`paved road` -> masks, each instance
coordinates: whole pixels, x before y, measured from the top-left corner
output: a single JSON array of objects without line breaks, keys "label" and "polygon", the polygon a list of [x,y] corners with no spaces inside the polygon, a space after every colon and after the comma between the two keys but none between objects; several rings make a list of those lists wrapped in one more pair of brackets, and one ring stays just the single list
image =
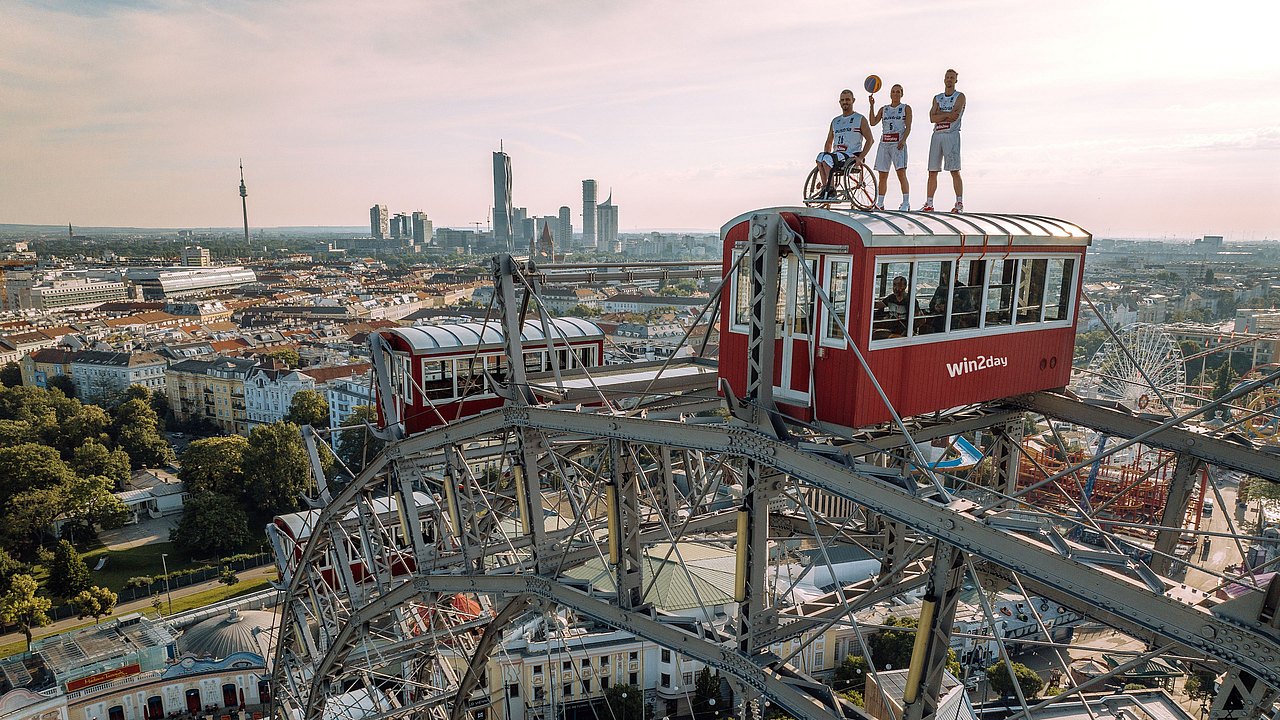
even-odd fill
[{"label": "paved road", "polygon": [[[37,639],[60,633],[86,623],[86,619],[71,617],[34,630],[34,635]],[[163,601],[165,596],[161,594],[124,603],[116,607],[112,618],[135,612],[152,612],[152,599],[158,597]],[[181,597],[223,586],[217,578],[209,581],[172,591],[172,596],[175,602]],[[267,565],[236,573],[242,582],[260,578],[276,578],[276,569],[274,565]],[[0,645],[25,641],[24,636],[19,632],[0,636]],[[162,605],[162,611],[168,611]]]}]

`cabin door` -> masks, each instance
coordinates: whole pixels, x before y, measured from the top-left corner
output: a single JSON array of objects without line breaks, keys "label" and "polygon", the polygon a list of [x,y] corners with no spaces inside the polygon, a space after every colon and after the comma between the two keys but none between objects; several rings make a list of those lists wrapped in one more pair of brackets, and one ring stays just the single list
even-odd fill
[{"label": "cabin door", "polygon": [[[811,373],[813,328],[815,315],[815,293],[809,277],[818,278],[818,258],[788,255],[781,258],[776,323],[779,347],[775,357],[778,368],[774,390],[776,400],[789,405],[806,406],[810,404],[812,377]],[[808,266],[809,274],[804,271],[804,265]]]}]

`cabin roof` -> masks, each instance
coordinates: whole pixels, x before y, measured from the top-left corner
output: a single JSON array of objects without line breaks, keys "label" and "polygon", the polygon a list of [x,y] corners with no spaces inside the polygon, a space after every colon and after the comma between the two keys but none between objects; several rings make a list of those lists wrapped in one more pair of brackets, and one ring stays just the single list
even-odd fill
[{"label": "cabin roof", "polygon": [[[487,323],[473,322],[393,328],[382,332],[400,337],[416,352],[432,352],[460,348],[501,345],[503,338],[500,321],[492,319]],[[553,340],[602,339],[604,334],[595,323],[579,318],[564,317],[550,319]],[[540,321],[525,321],[521,333],[521,342],[540,342],[545,340]]]},{"label": "cabin roof", "polygon": [[[1074,223],[1044,216],[1015,214],[979,213],[937,213],[882,211],[870,212],[797,207],[775,207],[744,213],[726,223],[721,230],[722,237],[731,228],[750,219],[754,214],[784,212],[808,218],[821,218],[845,225],[857,231],[867,247],[916,246],[934,244],[946,245],[1001,246],[1015,244],[1049,244],[1063,246],[1088,246],[1091,241],[1091,234]],[[930,244],[929,237],[938,241]]]}]

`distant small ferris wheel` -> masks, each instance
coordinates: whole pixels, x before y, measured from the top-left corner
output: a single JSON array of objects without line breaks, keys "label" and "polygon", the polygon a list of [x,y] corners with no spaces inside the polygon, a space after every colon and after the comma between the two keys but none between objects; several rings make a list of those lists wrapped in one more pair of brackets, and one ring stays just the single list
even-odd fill
[{"label": "distant small ferris wheel", "polygon": [[1082,395],[1120,402],[1138,411],[1165,411],[1161,396],[1174,405],[1186,390],[1186,375],[1183,352],[1175,340],[1158,326],[1149,324],[1131,324],[1117,331],[1116,335],[1103,343],[1091,358],[1088,369],[1080,381],[1077,389]]}]

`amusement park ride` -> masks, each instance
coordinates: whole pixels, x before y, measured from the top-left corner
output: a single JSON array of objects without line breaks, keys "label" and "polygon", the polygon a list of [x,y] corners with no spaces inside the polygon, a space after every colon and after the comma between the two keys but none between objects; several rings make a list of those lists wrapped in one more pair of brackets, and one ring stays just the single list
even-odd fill
[{"label": "amusement park ride", "polygon": [[[1280,681],[1280,582],[1265,567],[1239,572],[1194,562],[1181,547],[1216,535],[1194,524],[1207,492],[1219,499],[1226,472],[1280,483],[1280,457],[1200,420],[1276,382],[1277,371],[1194,408],[1147,378],[1146,407],[1102,397],[1084,401],[1068,390],[1088,233],[1073,224],[1035,216],[966,214],[953,216],[790,207],[750,212],[725,224],[720,267],[538,265],[496,256],[491,319],[461,328],[399,328],[372,337],[384,450],[340,489],[330,489],[317,461],[329,437],[308,429],[318,494],[316,509],[277,521],[273,534],[287,595],[272,672],[277,715],[290,720],[460,718],[527,702],[529,716],[555,714],[533,706],[535,693],[486,676],[506,634],[540,618],[548,628],[588,624],[623,631],[722,673],[734,693],[724,716],[761,717],[778,710],[800,720],[866,716],[796,662],[832,626],[857,626],[856,612],[912,589],[923,591],[917,640],[902,687],[903,720],[932,717],[938,711],[958,597],[965,583],[987,590],[1010,588],[1068,608],[1146,643],[1146,652],[1066,694],[1082,693],[1155,656],[1224,675],[1211,718],[1272,717]],[[707,276],[722,277],[700,319],[719,328],[719,364],[686,358],[638,366],[600,366],[601,338],[590,323],[552,318],[540,298],[542,284]],[[681,548],[718,547],[733,555],[730,616],[668,616],[655,604],[652,552],[684,568]],[[858,543],[880,559],[879,575],[800,600],[776,579],[783,546],[813,548],[834,579],[829,550]],[[985,438],[981,463],[937,463],[929,448],[978,432]],[[606,583],[584,581],[573,570],[593,562],[607,570]],[[984,599],[991,634],[1008,662],[1001,629]],[[1187,584],[1191,569],[1213,579],[1208,588]],[[1043,704],[1017,694],[1028,719]],[[1069,448],[1068,431],[1094,439]],[[1049,430],[1033,443],[1029,430],[1042,424]],[[1231,537],[1249,539],[1229,518]]]}]

